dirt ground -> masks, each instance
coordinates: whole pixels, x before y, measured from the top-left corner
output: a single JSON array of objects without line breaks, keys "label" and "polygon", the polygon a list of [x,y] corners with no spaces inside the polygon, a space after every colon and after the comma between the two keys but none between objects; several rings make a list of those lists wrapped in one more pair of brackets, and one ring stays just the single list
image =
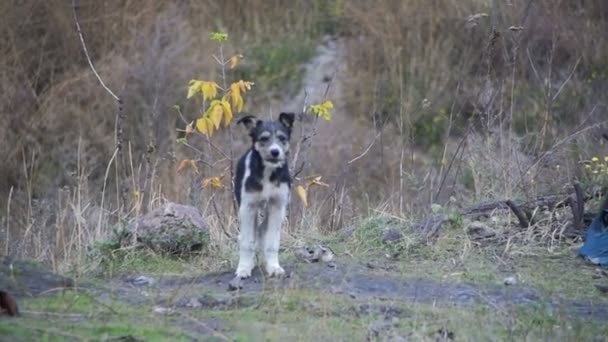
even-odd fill
[{"label": "dirt ground", "polygon": [[584,340],[600,338],[608,333],[603,324],[608,317],[608,298],[601,295],[583,296],[557,295],[545,289],[517,283],[512,285],[481,281],[457,281],[412,273],[403,273],[402,260],[377,257],[374,263],[350,258],[337,258],[331,262],[306,263],[294,258],[285,263],[287,276],[281,279],[267,278],[257,268],[239,291],[228,291],[228,284],[233,278],[233,271],[198,274],[173,272],[161,273],[132,272],[108,278],[82,279],[75,281],[53,274],[37,263],[2,260],[0,286],[14,294],[20,304],[22,316],[16,318],[0,317],[0,341],[57,340],[118,340],[122,341],[175,340],[191,341],[310,340],[430,340],[527,339]]}]

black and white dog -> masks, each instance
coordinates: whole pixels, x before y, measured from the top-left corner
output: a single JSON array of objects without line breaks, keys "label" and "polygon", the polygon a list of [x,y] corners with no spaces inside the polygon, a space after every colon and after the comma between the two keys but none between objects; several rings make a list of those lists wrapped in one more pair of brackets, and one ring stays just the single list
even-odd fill
[{"label": "black and white dog", "polygon": [[[250,115],[241,118],[237,123],[243,123],[249,131],[253,146],[239,159],[235,177],[235,193],[239,208],[240,231],[239,238],[239,261],[236,273],[237,278],[246,278],[250,276],[255,264],[255,254],[257,249],[262,252],[265,260],[265,268],[269,276],[280,276],[284,274],[284,270],[279,264],[278,254],[280,243],[281,224],[285,217],[290,195],[291,179],[288,167],[287,157],[289,153],[289,143],[295,115],[291,113],[281,113],[277,121],[261,121]],[[264,218],[259,220],[260,215]]]}]

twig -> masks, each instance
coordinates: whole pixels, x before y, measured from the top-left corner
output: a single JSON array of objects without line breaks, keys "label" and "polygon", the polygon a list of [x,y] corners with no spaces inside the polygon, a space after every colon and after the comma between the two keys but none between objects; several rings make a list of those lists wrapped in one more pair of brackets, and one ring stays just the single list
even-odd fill
[{"label": "twig", "polygon": [[82,47],[89,65],[91,69],[101,85],[118,103],[122,103],[121,99],[113,92],[106,85],[103,80],[98,73],[90,57],[84,38],[79,22],[77,14],[77,3],[76,5],[77,0],[72,0],[73,15],[76,27],[77,32],[79,36]]},{"label": "twig", "polygon": [[511,200],[507,200],[505,203],[511,210],[518,219],[522,228],[528,228],[530,225],[527,217],[526,216],[516,204]]},{"label": "twig", "polygon": [[5,256],[9,256],[9,252],[10,232],[10,209],[12,200],[12,196],[14,188],[15,187],[11,186],[8,197],[7,207],[6,222],[6,229],[5,252]]},{"label": "twig", "polygon": [[213,196],[211,199],[211,203],[214,210],[218,219],[221,228],[223,233],[230,239],[234,238],[228,233],[224,224],[221,217],[215,201],[215,197]]},{"label": "twig", "polygon": [[349,165],[366,155],[375,143],[377,139],[381,134],[381,132],[378,132],[372,141],[366,149],[359,155],[349,161],[348,162]]},{"label": "twig", "polygon": [[107,181],[109,174],[110,168],[119,150],[120,149],[116,148],[107,166],[105,174],[104,179],[102,190],[101,199],[100,209],[101,209],[98,220],[98,223],[96,231],[96,238],[99,238],[101,235],[101,226],[103,215],[103,210]]},{"label": "twig", "polygon": [[469,124],[465,133],[461,139],[454,154],[451,159],[447,169],[443,176],[435,197],[435,199],[439,198],[440,192],[441,192],[448,175],[456,159],[456,158],[461,150],[464,152],[463,146],[467,139],[472,127],[472,124]]},{"label": "twig", "polygon": [[[313,122],[312,127],[312,131],[308,134],[303,136],[297,144],[296,148],[296,152],[294,155],[293,162],[294,168],[297,163],[301,149],[301,147],[305,142],[309,141],[312,137],[316,136],[316,124],[319,118],[320,117],[316,116]],[[328,83],[324,93],[322,101],[325,101],[332,85],[338,70],[337,65],[329,82]],[[300,172],[304,169],[304,163],[301,167]],[[305,93],[305,102],[307,98],[308,93]],[[306,107],[304,103],[304,105],[303,110],[305,111]],[[299,173],[293,175],[295,178]],[[307,147],[310,147],[310,141]],[[303,111],[302,115],[306,114],[305,113]]]},{"label": "twig", "polygon": [[[77,11],[78,6],[77,4],[77,0],[72,0],[72,11],[77,33],[79,37],[83,50],[90,68],[100,84],[107,93],[117,102],[118,108],[116,123],[116,148],[119,153],[120,151],[120,156],[119,160],[122,161],[123,170],[125,178],[122,182],[126,182],[127,176],[127,169],[123,152],[122,154],[123,138],[123,131],[122,122],[124,121],[123,104],[122,99],[113,92],[105,83],[97,71],[89,54],[86,44],[79,21]],[[122,208],[126,213],[126,199],[128,191],[128,187],[123,183],[121,194],[124,207]],[[116,166],[118,169],[118,164]]]},{"label": "twig", "polygon": [[562,84],[558,90],[554,95],[552,99],[552,101],[556,100],[558,96],[561,92],[567,83],[569,82],[577,68],[582,58],[582,56],[580,56],[574,66],[571,72],[567,78]]}]

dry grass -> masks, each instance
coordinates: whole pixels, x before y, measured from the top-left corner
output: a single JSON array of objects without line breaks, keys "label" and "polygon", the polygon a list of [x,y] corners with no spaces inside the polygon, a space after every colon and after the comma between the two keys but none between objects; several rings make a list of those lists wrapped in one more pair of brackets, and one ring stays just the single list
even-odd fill
[{"label": "dry grass", "polygon": [[[599,135],[606,104],[608,6],[601,1],[492,1],[479,0],[432,2],[419,0],[341,1],[246,1],[157,3],[147,6],[128,0],[106,3],[81,1],[81,24],[95,65],[110,87],[124,99],[124,158],[111,163],[116,141],[116,107],[91,74],[74,31],[70,5],[61,0],[0,3],[0,11],[5,14],[0,30],[6,38],[0,45],[0,134],[6,143],[0,146],[0,209],[2,221],[0,248],[5,254],[49,260],[59,269],[80,261],[89,243],[108,236],[116,225],[167,200],[197,205],[211,222],[218,241],[224,246],[225,233],[236,236],[235,221],[229,210],[230,194],[199,189],[200,178],[176,174],[177,161],[193,154],[174,143],[183,123],[171,106],[178,104],[189,119],[196,117],[198,108],[184,96],[189,78],[213,78],[218,74],[211,57],[216,48],[208,39],[208,31],[225,31],[231,34],[228,53],[255,51],[259,57],[244,61],[245,72],[234,77],[254,76],[262,80],[248,100],[252,111],[261,112],[286,101],[283,87],[276,88],[277,80],[285,80],[287,91],[297,83],[297,66],[287,65],[296,52],[303,55],[327,33],[341,37],[341,67],[329,97],[337,104],[335,121],[321,129],[306,157],[310,163],[304,175],[321,174],[333,187],[314,191],[309,209],[293,203],[290,231],[293,235],[340,229],[380,208],[394,216],[423,215],[434,202],[446,203],[450,197],[461,203],[500,198],[521,198],[559,189],[566,182],[583,176],[579,162],[600,154]],[[275,65],[264,51],[277,46],[287,51],[287,63]],[[203,175],[216,175],[221,168],[200,167]],[[247,142],[237,136],[234,151],[243,150]],[[121,197],[125,183],[128,189],[126,203]],[[368,147],[368,152],[352,163],[348,163]],[[523,31],[509,30],[509,26],[524,26]],[[471,14],[488,13],[470,20]],[[227,139],[218,134],[218,144]]]}]

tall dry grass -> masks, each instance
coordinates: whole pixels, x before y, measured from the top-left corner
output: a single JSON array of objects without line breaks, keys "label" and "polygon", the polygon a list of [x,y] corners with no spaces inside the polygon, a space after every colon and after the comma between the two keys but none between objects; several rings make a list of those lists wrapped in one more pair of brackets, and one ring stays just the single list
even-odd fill
[{"label": "tall dry grass", "polygon": [[[0,50],[0,134],[5,142],[0,148],[0,209],[3,219],[0,250],[15,256],[34,256],[61,265],[81,257],[90,241],[110,235],[112,227],[166,200],[198,205],[217,226],[234,227],[234,219],[226,209],[230,194],[218,194],[219,211],[209,202],[213,192],[199,189],[200,178],[175,174],[178,161],[193,154],[174,143],[183,124],[172,108],[177,103],[190,120],[197,116],[197,107],[183,96],[189,79],[218,77],[211,55],[216,50],[207,37],[212,30],[230,33],[229,53],[242,53],[279,44],[290,50],[299,41],[317,42],[324,33],[340,37],[341,67],[330,96],[337,105],[335,124],[320,128],[308,155],[307,174],[320,173],[333,187],[312,192],[312,209],[293,205],[292,230],[338,229],[378,208],[399,215],[425,212],[433,202],[444,203],[451,197],[462,203],[508,197],[526,197],[553,190],[581,174],[579,162],[602,150],[598,133],[605,119],[608,70],[606,58],[607,5],[602,1],[520,1],[415,1],[222,1],[138,2],[129,0],[108,2],[80,1],[81,25],[94,63],[107,84],[124,99],[126,173],[110,163],[116,145],[116,106],[99,85],[89,69],[75,33],[71,6],[63,0],[1,2]],[[260,83],[249,99],[250,108],[261,113],[289,97]],[[129,185],[128,202],[121,204],[119,182]],[[234,147],[237,152],[246,147],[246,139],[238,137]],[[210,175],[218,170],[202,168],[203,175]],[[253,68],[264,81],[263,68]],[[283,73],[296,73],[294,66]],[[348,163],[368,148],[355,162]]]}]

